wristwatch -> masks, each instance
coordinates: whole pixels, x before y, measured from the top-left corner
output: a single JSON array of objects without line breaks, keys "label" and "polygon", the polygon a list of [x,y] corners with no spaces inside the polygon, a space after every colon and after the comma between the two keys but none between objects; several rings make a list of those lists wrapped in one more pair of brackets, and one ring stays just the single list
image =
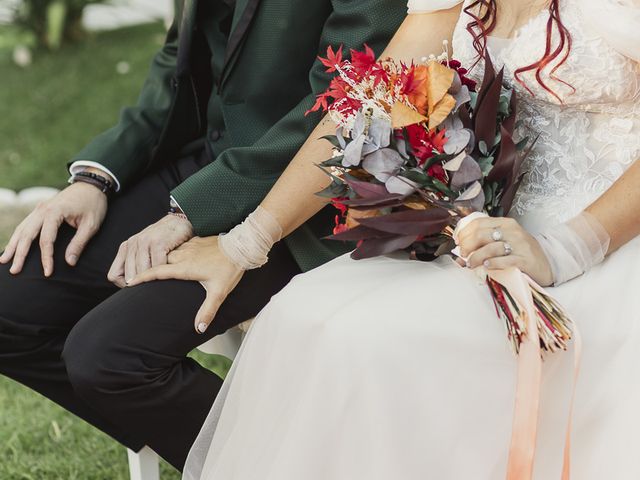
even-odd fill
[{"label": "wristwatch", "polygon": [[168,214],[171,215],[175,216],[188,220],[188,219],[186,215],[180,207],[173,197],[171,197],[170,200],[169,205],[169,209]]}]

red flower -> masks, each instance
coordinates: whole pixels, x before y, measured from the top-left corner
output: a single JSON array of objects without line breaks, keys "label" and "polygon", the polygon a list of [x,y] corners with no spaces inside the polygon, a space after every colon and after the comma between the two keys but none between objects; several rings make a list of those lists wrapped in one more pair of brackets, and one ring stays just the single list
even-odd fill
[{"label": "red flower", "polygon": [[445,129],[438,132],[434,131],[428,131],[424,125],[416,124],[405,128],[409,142],[415,156],[419,161],[419,166],[423,165],[426,161],[437,153],[442,153],[447,140],[445,136]]},{"label": "red flower", "polygon": [[348,228],[346,224],[341,223],[341,219],[339,215],[335,215],[335,226],[333,230],[333,234],[336,235],[340,233],[344,232],[348,230]]},{"label": "red flower", "polygon": [[[469,90],[475,92],[477,87],[477,82],[471,79],[467,76],[468,70],[462,67],[460,61],[452,59],[448,61],[448,65],[452,69],[456,70],[460,78],[462,84],[468,86]],[[446,66],[447,62],[443,62]]]},{"label": "red flower", "polygon": [[427,170],[427,174],[432,177],[446,184],[447,183],[447,179],[445,171],[440,163],[435,163]]},{"label": "red flower", "polygon": [[364,44],[365,50],[363,53],[353,49],[350,50],[351,58],[351,62],[355,70],[361,75],[365,75],[371,69],[376,65],[376,57],[374,51],[366,44]]},{"label": "red flower", "polygon": [[343,217],[345,216],[348,210],[348,207],[341,202],[348,199],[345,197],[336,197],[331,199],[332,203],[333,206],[340,211],[340,215]]},{"label": "red flower", "polygon": [[446,131],[443,127],[443,129],[436,133],[431,133],[431,137],[430,139],[431,143],[436,150],[440,153],[444,153],[444,147],[447,142]]},{"label": "red flower", "polygon": [[327,68],[326,73],[332,73],[337,71],[336,66],[342,66],[343,60],[343,46],[341,45],[336,53],[334,52],[331,46],[328,46],[327,51],[327,57],[323,58],[319,56],[318,60]]},{"label": "red flower", "polygon": [[330,96],[328,92],[327,92],[317,95],[315,104],[311,108],[305,112],[305,116],[313,112],[320,111],[318,110],[327,111],[328,109],[328,99]]}]

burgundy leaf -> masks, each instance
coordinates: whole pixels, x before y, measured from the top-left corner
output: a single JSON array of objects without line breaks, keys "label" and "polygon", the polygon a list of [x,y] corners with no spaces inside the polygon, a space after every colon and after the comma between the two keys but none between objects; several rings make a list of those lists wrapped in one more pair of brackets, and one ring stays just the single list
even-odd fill
[{"label": "burgundy leaf", "polygon": [[410,210],[388,214],[383,216],[369,218],[365,218],[358,220],[362,225],[368,227],[381,231],[403,235],[431,235],[440,233],[445,226],[449,223],[451,217],[448,211],[440,208],[431,208],[427,210]]},{"label": "burgundy leaf", "polygon": [[371,239],[363,241],[359,247],[351,253],[351,258],[358,260],[374,257],[395,252],[396,251],[404,249],[412,245],[417,240],[417,236],[394,236],[389,238]]},{"label": "burgundy leaf", "polygon": [[352,177],[347,177],[343,179],[353,190],[357,194],[361,197],[366,198],[379,197],[384,195],[388,195],[388,191],[384,185],[376,184],[368,182],[357,180]]},{"label": "burgundy leaf", "polygon": [[522,174],[513,182],[505,189],[500,200],[500,206],[502,207],[503,215],[506,216],[509,214],[516,193],[525,174]]},{"label": "burgundy leaf", "polygon": [[355,227],[338,234],[332,235],[324,238],[329,240],[350,241],[358,241],[368,239],[387,238],[395,235],[372,228],[369,228],[362,225],[359,225]]},{"label": "burgundy leaf", "polygon": [[514,168],[517,166],[516,161],[518,154],[516,150],[516,146],[510,134],[503,128],[501,128],[501,134],[500,151],[492,169],[487,176],[487,182],[506,180],[508,181],[515,178],[518,172],[514,172]]},{"label": "burgundy leaf", "polygon": [[[479,98],[474,117],[475,133],[477,143],[484,141],[489,149],[493,146],[496,135],[496,122],[498,117],[499,101],[503,82],[504,70],[502,69],[487,90],[481,100]],[[483,90],[485,89],[483,84]]]},{"label": "burgundy leaf", "polygon": [[387,206],[401,205],[406,197],[405,195],[386,194],[386,195],[377,197],[362,198],[340,201],[345,205],[353,208],[360,207],[376,207],[381,208]]},{"label": "burgundy leaf", "polygon": [[487,50],[484,56],[484,66],[485,66],[482,84],[478,94],[477,105],[481,103],[488,90],[490,86],[495,80],[495,68],[491,59],[490,55]]}]

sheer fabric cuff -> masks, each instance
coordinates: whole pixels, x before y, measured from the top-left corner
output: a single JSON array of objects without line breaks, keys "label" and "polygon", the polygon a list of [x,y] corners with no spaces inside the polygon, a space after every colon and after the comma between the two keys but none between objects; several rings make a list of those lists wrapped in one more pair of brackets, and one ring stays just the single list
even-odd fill
[{"label": "sheer fabric cuff", "polygon": [[592,215],[586,211],[564,224],[554,226],[540,233],[535,237],[543,250],[551,266],[555,286],[562,284],[582,274],[604,260],[610,246],[610,237],[608,233],[598,220]]},{"label": "sheer fabric cuff", "polygon": [[219,236],[218,242],[221,250],[235,265],[244,270],[259,268],[268,262],[268,254],[274,244],[282,238],[283,232],[282,228],[274,216],[265,209],[260,206],[250,214],[244,222],[232,229],[229,233]]}]

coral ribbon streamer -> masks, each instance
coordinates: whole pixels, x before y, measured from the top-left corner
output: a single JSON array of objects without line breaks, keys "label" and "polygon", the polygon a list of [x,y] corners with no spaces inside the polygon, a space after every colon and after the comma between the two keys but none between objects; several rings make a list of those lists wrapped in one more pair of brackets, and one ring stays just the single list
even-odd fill
[{"label": "coral ribbon streamer", "polygon": [[[505,286],[523,309],[526,321],[527,333],[520,347],[517,369],[517,379],[513,423],[506,478],[508,480],[531,480],[533,475],[540,401],[542,366],[541,351],[537,327],[537,316],[531,292],[532,287],[544,291],[538,285],[516,268],[502,270],[494,270],[487,272],[493,279]],[[573,405],[581,351],[580,336],[575,327],[574,334],[575,353],[574,362],[574,375],[568,423],[566,434],[561,480],[570,480],[570,449]]]}]

